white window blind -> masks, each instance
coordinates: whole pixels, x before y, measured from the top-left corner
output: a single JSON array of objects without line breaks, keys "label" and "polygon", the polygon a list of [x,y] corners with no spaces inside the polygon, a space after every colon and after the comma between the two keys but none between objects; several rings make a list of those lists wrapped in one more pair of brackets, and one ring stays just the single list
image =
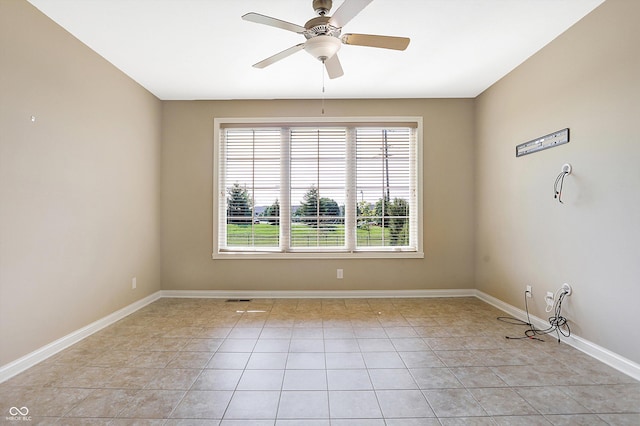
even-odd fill
[{"label": "white window blind", "polygon": [[352,118],[348,123],[333,122],[329,123],[295,122],[254,123],[248,122],[219,124],[216,155],[218,197],[214,201],[217,213],[215,239],[216,255],[269,254],[273,255],[313,257],[370,255],[374,257],[412,253],[421,254],[420,173],[418,123],[396,123],[388,119],[376,127],[376,121],[354,122]]},{"label": "white window blind", "polygon": [[411,238],[416,225],[416,195],[415,180],[416,172],[415,155],[412,155],[412,148],[415,144],[412,129],[406,128],[357,128],[356,133],[356,191],[360,198],[357,211],[358,236],[357,248],[394,247],[414,248],[416,242]]},{"label": "white window blind", "polygon": [[290,249],[317,248],[345,248],[345,230],[344,211],[346,200],[346,183],[345,179],[346,169],[345,159],[346,139],[346,130],[337,128],[319,129],[291,129],[290,150],[290,183],[291,216]]},{"label": "white window blind", "polygon": [[[279,213],[278,208],[280,192],[280,157],[281,133],[279,129],[236,129],[224,133],[224,159],[220,165],[221,178],[224,184],[219,196],[225,200],[220,200],[220,216],[226,218],[219,223],[219,234],[224,237],[220,248],[242,249],[279,248]],[[262,222],[272,226],[261,227]]]}]

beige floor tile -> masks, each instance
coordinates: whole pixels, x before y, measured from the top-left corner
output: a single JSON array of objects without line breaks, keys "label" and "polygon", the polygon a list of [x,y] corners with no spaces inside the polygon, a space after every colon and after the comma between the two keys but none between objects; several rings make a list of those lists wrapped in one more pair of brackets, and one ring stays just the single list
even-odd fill
[{"label": "beige floor tile", "polygon": [[109,379],[104,384],[104,388],[144,389],[159,373],[160,369],[142,368],[112,368],[113,373]]},{"label": "beige floor tile", "polygon": [[231,391],[194,391],[188,391],[170,416],[175,419],[221,419],[230,401],[233,394]]},{"label": "beige floor tile", "polygon": [[107,350],[100,355],[93,358],[87,365],[91,366],[100,367],[123,367],[127,365],[136,358],[140,355],[140,352],[135,351],[111,350]]},{"label": "beige floor tile", "polygon": [[273,339],[271,338],[265,339],[259,338],[253,350],[254,353],[285,353],[289,351],[290,339]]},{"label": "beige floor tile", "polygon": [[371,369],[384,368],[406,368],[406,366],[399,354],[396,352],[364,352],[362,355],[367,368]]},{"label": "beige floor tile", "polygon": [[569,369],[577,375],[584,376],[589,380],[596,384],[607,384],[611,385],[616,384],[629,384],[638,383],[634,379],[604,364],[600,363],[593,359],[582,360],[578,359],[566,364]]},{"label": "beige floor tile", "polygon": [[395,348],[392,343],[390,339],[386,338],[373,338],[369,339],[357,339],[359,344],[361,352],[386,352],[395,351]]},{"label": "beige floor tile", "polygon": [[463,386],[453,373],[447,368],[417,368],[409,370],[420,389],[437,389],[456,388],[460,388]]},{"label": "beige floor tile", "polygon": [[278,419],[299,419],[322,418],[329,418],[329,413],[328,396],[326,391],[283,391],[280,398],[280,402],[278,408]]},{"label": "beige floor tile", "polygon": [[230,327],[205,327],[200,334],[194,337],[201,338],[226,338],[233,328]]},{"label": "beige floor tile", "polygon": [[250,338],[227,338],[220,346],[218,349],[219,352],[252,352],[255,345],[257,341],[257,338],[252,339]]},{"label": "beige floor tile", "polygon": [[412,351],[404,352],[400,351],[398,353],[407,368],[416,368],[439,367],[444,367],[444,365],[434,352],[430,350],[424,351]]},{"label": "beige floor tile", "polygon": [[263,328],[259,336],[260,339],[291,339],[293,332],[293,327],[268,327],[269,324],[267,324],[267,327]]},{"label": "beige floor tile", "polygon": [[279,317],[271,315],[265,322],[264,327],[265,329],[270,328],[281,328],[285,327],[289,328],[293,328],[296,319],[289,317],[285,316]]},{"label": "beige floor tile", "polygon": [[243,370],[234,370],[226,369],[228,370],[205,369],[193,384],[191,388],[193,390],[235,390],[243,373]]},{"label": "beige floor tile", "polygon": [[170,338],[193,338],[198,336],[202,334],[204,327],[199,327],[184,326],[172,328],[164,333],[161,337]]},{"label": "beige floor tile", "polygon": [[52,386],[61,387],[88,388],[104,387],[105,383],[109,383],[110,378],[115,374],[115,370],[110,368],[100,367],[80,367],[63,376],[53,383]]},{"label": "beige floor tile", "polygon": [[295,338],[290,341],[289,352],[324,352],[325,348],[324,339],[301,339]]},{"label": "beige floor tile", "polygon": [[146,349],[149,351],[178,351],[182,349],[191,339],[187,338],[159,338],[152,344]]},{"label": "beige floor tile", "polygon": [[374,389],[381,390],[404,389],[402,390],[411,389],[419,389],[413,377],[407,369],[370,369],[368,370]]},{"label": "beige floor tile", "polygon": [[533,415],[531,416],[496,416],[492,418],[494,423],[500,426],[548,426],[553,424],[543,416],[539,416]]},{"label": "beige floor tile", "polygon": [[570,414],[588,413],[592,412],[572,398],[559,387],[549,387],[524,387],[514,388],[516,392],[541,414]]},{"label": "beige floor tile", "polygon": [[630,413],[628,414],[616,413],[614,414],[599,414],[598,416],[606,422],[611,425],[622,426],[637,426],[640,422],[640,413]]},{"label": "beige floor tile", "polygon": [[219,352],[214,354],[206,366],[206,368],[211,369],[243,369],[246,367],[251,355],[250,353],[235,353],[227,352],[223,353]]},{"label": "beige floor tile", "polygon": [[353,339],[356,337],[353,327],[337,327],[335,328],[325,328],[323,331],[325,339]]},{"label": "beige floor tile", "polygon": [[129,367],[148,368],[163,368],[167,366],[171,360],[179,353],[176,351],[149,351],[145,352],[141,352],[139,356],[127,364]]},{"label": "beige floor tile", "polygon": [[192,385],[201,373],[201,369],[180,369],[167,368],[159,371],[146,386],[145,389],[170,390],[186,390],[190,389]]},{"label": "beige floor tile", "polygon": [[292,334],[292,339],[324,339],[323,327],[304,327],[300,326],[298,327],[294,327]]},{"label": "beige floor tile", "polygon": [[506,383],[488,367],[456,367],[449,369],[463,385],[468,388],[481,387],[507,387]]},{"label": "beige floor tile", "polygon": [[170,361],[166,368],[174,368],[201,369],[205,367],[213,356],[213,354],[206,352],[180,352]]},{"label": "beige floor tile", "polygon": [[434,352],[447,367],[460,367],[483,366],[485,360],[481,358],[477,358],[477,356],[474,352],[466,350],[435,350]]},{"label": "beige floor tile", "polygon": [[613,413],[617,412],[630,413],[640,413],[640,383],[636,384],[606,385],[572,386],[563,386],[562,390],[580,404],[596,413]]},{"label": "beige floor tile", "polygon": [[220,338],[192,338],[182,349],[182,351],[188,351],[211,352],[215,352],[220,346],[224,340]]},{"label": "beige floor tile", "polygon": [[343,369],[339,370],[326,370],[328,389],[330,390],[373,390],[373,386],[367,370],[365,369]]},{"label": "beige floor tile", "polygon": [[[24,406],[29,409],[29,415],[34,417],[47,416],[53,416],[60,417],[65,415],[79,403],[92,393],[93,389],[61,388],[43,388],[38,390],[32,395],[32,399],[19,404],[20,408]],[[8,410],[1,415],[5,416]]]},{"label": "beige floor tile", "polygon": [[273,369],[281,370],[285,368],[289,354],[285,353],[252,353],[246,365],[246,369],[250,370]]},{"label": "beige floor tile", "polygon": [[185,394],[185,391],[165,390],[140,390],[134,397],[130,399],[128,405],[119,413],[118,417],[123,418],[150,419],[167,419],[173,410],[182,399]]},{"label": "beige floor tile", "polygon": [[326,365],[326,369],[353,369],[366,368],[365,362],[363,357],[361,353],[325,353]]},{"label": "beige floor tile", "polygon": [[435,417],[434,413],[421,391],[417,390],[383,390],[375,392],[384,417],[387,418],[412,418]]},{"label": "beige floor tile", "polygon": [[427,390],[423,391],[429,404],[433,409],[435,413],[438,417],[461,417],[484,416],[488,414],[466,389],[442,389],[440,390]]},{"label": "beige floor tile", "polygon": [[384,426],[384,420],[378,420],[383,422],[381,423],[371,423],[375,420],[368,420],[358,419],[356,423],[353,419],[337,419],[333,418],[330,420],[309,419],[303,420],[292,420],[282,419],[276,421],[276,426]]},{"label": "beige floor tile", "polygon": [[396,351],[426,351],[431,349],[425,342],[422,338],[391,338],[391,341]]},{"label": "beige floor tile", "polygon": [[387,335],[387,337],[392,338],[412,338],[419,337],[416,332],[411,325],[407,327],[385,327],[384,330]]},{"label": "beige floor tile", "polygon": [[616,422],[607,423],[601,418],[596,415],[592,414],[567,414],[563,415],[549,415],[545,418],[554,425],[557,426],[603,426],[612,424],[616,425],[621,423],[614,423]]},{"label": "beige floor tile", "polygon": [[325,352],[337,352],[341,353],[348,352],[360,352],[360,348],[356,339],[354,338],[347,339],[339,338],[333,338],[331,339],[325,339],[324,344]]},{"label": "beige floor tile", "polygon": [[444,338],[450,336],[449,327],[443,326],[434,325],[432,326],[424,326],[414,327],[414,329],[419,336],[425,338]]},{"label": "beige floor tile", "polygon": [[367,326],[365,327],[358,327],[354,328],[354,333],[357,338],[384,338],[388,337],[386,333],[384,328],[380,327],[371,327]]},{"label": "beige floor tile", "polygon": [[480,404],[488,414],[493,416],[510,415],[530,415],[539,414],[537,410],[520,397],[514,390],[503,388],[475,388],[469,390],[471,394]]},{"label": "beige floor tile", "polygon": [[[30,425],[39,424],[47,425],[56,424],[60,424],[66,426],[104,426],[109,425],[114,423],[114,419],[108,417],[102,418],[91,417],[79,418],[65,417],[60,419],[50,418],[39,418],[33,419],[29,423]],[[37,421],[41,419],[41,423]],[[159,422],[162,424],[162,421]]]},{"label": "beige floor tile", "polygon": [[284,380],[282,386],[282,390],[327,390],[327,375],[325,370],[298,370],[294,369],[285,371]]},{"label": "beige floor tile", "polygon": [[284,370],[245,370],[237,386],[238,391],[256,391],[281,390],[284,376]]},{"label": "beige floor tile", "polygon": [[355,419],[382,418],[382,413],[378,404],[376,396],[373,391],[329,391],[329,407],[331,418]]},{"label": "beige floor tile", "polygon": [[116,417],[128,404],[131,399],[135,396],[138,390],[108,389],[96,389],[81,402],[65,415],[68,417],[80,417],[91,418],[108,417],[106,418]]},{"label": "beige floor tile", "polygon": [[227,337],[229,339],[248,339],[255,338],[257,339],[260,335],[262,331],[262,327],[234,327],[230,332]]},{"label": "beige floor tile", "polygon": [[389,418],[384,420],[386,426],[441,426],[441,423],[435,418],[428,418],[424,417],[422,418],[394,418]]},{"label": "beige floor tile", "polygon": [[238,391],[234,393],[230,403],[224,416],[224,419],[275,419],[278,409],[278,405],[280,398],[280,391]]},{"label": "beige floor tile", "polygon": [[322,353],[290,353],[287,359],[286,368],[289,369],[325,369],[325,355]]},{"label": "beige floor tile", "polygon": [[442,426],[495,426],[496,424],[492,417],[460,417],[438,418]]}]

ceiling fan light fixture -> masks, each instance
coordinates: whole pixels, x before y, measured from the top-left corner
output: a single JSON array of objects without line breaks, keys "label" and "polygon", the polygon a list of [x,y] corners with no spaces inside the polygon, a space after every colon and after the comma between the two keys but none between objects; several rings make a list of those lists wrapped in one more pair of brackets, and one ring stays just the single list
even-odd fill
[{"label": "ceiling fan light fixture", "polygon": [[306,41],[304,49],[317,59],[323,62],[335,55],[340,48],[342,43],[340,39],[336,37],[324,35],[320,35],[312,38]]}]

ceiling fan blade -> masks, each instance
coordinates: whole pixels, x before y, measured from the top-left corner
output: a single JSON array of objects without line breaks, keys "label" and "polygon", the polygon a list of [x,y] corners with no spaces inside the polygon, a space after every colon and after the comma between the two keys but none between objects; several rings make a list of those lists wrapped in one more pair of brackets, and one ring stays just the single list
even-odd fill
[{"label": "ceiling fan blade", "polygon": [[300,50],[304,49],[305,43],[300,43],[300,44],[293,46],[263,60],[253,65],[253,67],[258,68],[264,68],[295,53]]},{"label": "ceiling fan blade", "polygon": [[341,77],[344,73],[340,62],[336,53],[328,59],[324,61],[324,64],[330,79]]},{"label": "ceiling fan blade", "polygon": [[330,24],[338,28],[342,28],[345,25],[364,9],[367,5],[374,0],[345,0],[342,4],[335,12],[329,21]]},{"label": "ceiling fan blade", "polygon": [[246,14],[242,16],[242,19],[248,21],[271,26],[282,29],[298,33],[303,33],[306,29],[302,26],[267,16],[256,13],[251,12]]},{"label": "ceiling fan blade", "polygon": [[344,34],[341,39],[344,44],[353,45],[365,46],[398,50],[405,50],[410,43],[410,39],[405,37],[398,37],[377,35],[359,34]]}]

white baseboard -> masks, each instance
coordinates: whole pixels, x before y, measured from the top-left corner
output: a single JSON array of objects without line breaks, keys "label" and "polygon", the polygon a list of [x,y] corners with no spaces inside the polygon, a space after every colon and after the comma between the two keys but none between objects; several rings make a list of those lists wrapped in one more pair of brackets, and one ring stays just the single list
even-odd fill
[{"label": "white baseboard", "polygon": [[52,356],[87,337],[148,305],[161,297],[161,292],[158,291],[94,322],[86,326],[56,340],[6,365],[0,366],[0,383],[1,383]]},{"label": "white baseboard", "polygon": [[475,297],[477,291],[473,289],[429,290],[422,289],[416,290],[343,290],[309,291],[304,290],[298,291],[250,291],[196,290],[165,290],[161,291],[162,297],[167,298],[204,298],[237,299],[292,298],[424,298],[447,297]]},{"label": "white baseboard", "polygon": [[[473,289],[452,289],[450,290],[362,290],[308,291],[229,291],[207,290],[161,290],[123,308],[30,353],[10,363],[0,367],[0,383],[39,363],[96,332],[135,312],[147,305],[161,298],[208,298],[239,299],[274,298],[425,298],[448,297],[476,297],[516,318],[526,320],[526,312],[481,291]],[[635,379],[640,381],[640,365],[578,336],[573,335],[563,339],[566,343]],[[540,328],[545,328],[549,326],[548,322],[530,314],[531,323]]]},{"label": "white baseboard", "polygon": [[[633,378],[640,381],[640,365],[607,349],[573,334],[568,337],[563,337],[562,340],[571,346],[600,361]],[[476,290],[476,297],[516,318],[526,321],[527,317],[526,312],[502,301],[481,291]],[[550,326],[549,322],[532,315],[528,315],[532,324],[541,329],[545,329]]]}]

